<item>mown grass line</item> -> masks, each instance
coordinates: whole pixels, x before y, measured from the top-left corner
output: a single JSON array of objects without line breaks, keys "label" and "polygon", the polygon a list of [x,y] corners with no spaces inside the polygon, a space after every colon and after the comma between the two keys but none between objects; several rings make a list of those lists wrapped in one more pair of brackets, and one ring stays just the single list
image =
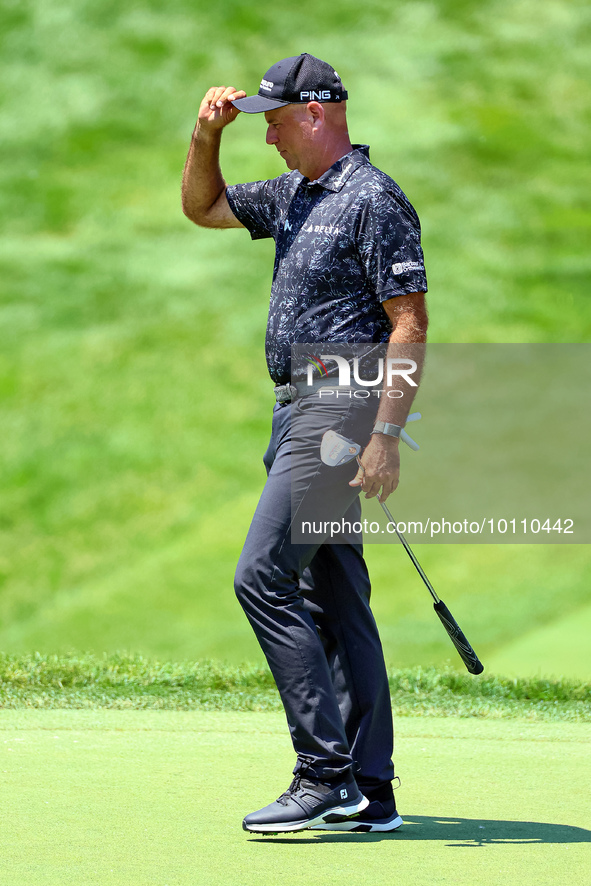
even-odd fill
[{"label": "mown grass line", "polygon": [[[281,710],[281,704],[270,671],[249,663],[233,666],[214,661],[182,662],[158,662],[135,654],[83,655],[0,655],[0,707],[5,709],[50,708],[270,711]],[[503,718],[560,719],[591,721],[591,684],[569,680],[517,679],[486,675],[476,678],[450,670],[414,668],[390,671],[389,676],[394,710],[397,714]]]}]

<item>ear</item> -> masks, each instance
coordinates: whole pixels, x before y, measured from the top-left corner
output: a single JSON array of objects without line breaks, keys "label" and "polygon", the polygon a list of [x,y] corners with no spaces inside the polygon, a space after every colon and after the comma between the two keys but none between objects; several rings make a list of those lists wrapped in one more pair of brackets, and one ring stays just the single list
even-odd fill
[{"label": "ear", "polygon": [[308,118],[312,118],[310,123],[315,127],[324,123],[325,117],[325,110],[322,104],[315,101],[307,103],[306,110]]}]

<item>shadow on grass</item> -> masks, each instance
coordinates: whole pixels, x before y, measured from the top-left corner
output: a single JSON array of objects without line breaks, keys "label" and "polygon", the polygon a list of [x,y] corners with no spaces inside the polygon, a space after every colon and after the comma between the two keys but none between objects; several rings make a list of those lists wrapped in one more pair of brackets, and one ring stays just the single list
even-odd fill
[{"label": "shadow on grass", "polygon": [[474,847],[496,844],[548,844],[591,843],[591,831],[573,826],[540,822],[469,819],[453,817],[421,816],[406,815],[404,819],[405,826],[399,830],[389,833],[315,832],[305,831],[306,835],[276,836],[269,840],[269,836],[253,838],[256,842],[266,842],[291,844],[335,842],[376,842],[384,840],[413,841],[447,841],[450,847]]}]

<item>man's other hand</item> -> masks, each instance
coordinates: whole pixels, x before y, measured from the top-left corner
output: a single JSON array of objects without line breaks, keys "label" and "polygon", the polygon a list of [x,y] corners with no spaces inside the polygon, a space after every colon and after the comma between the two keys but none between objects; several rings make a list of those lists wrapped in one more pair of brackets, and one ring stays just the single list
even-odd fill
[{"label": "man's other hand", "polygon": [[360,459],[361,464],[355,478],[350,482],[349,486],[361,486],[366,498],[371,498],[379,494],[379,501],[385,501],[398,485],[400,464],[398,439],[380,434],[373,434]]},{"label": "man's other hand", "polygon": [[240,111],[232,105],[233,100],[245,97],[246,93],[242,90],[238,91],[233,87],[218,86],[209,88],[201,103],[198,116],[198,126],[211,131],[221,129],[236,119]]}]

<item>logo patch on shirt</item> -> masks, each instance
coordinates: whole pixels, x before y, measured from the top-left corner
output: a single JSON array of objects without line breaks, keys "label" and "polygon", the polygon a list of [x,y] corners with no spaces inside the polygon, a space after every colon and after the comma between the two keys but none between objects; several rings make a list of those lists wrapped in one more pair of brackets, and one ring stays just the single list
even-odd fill
[{"label": "logo patch on shirt", "polygon": [[329,225],[310,225],[304,229],[306,233],[316,233],[335,234],[339,234],[339,228],[335,226]]},{"label": "logo patch on shirt", "polygon": [[419,262],[415,262],[407,261],[392,264],[392,271],[394,275],[400,275],[408,272],[414,270],[423,270],[423,265]]}]

